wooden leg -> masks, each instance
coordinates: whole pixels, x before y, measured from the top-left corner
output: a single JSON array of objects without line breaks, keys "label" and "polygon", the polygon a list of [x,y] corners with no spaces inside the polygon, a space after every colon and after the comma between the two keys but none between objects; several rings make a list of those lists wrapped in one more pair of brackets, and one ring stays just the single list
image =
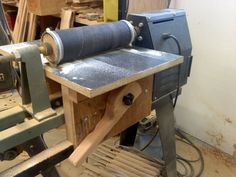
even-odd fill
[{"label": "wooden leg", "polygon": [[75,150],[69,158],[69,159],[75,166],[79,165],[83,164],[82,163],[87,157],[103,140],[111,130],[122,117],[128,109],[129,109],[130,105],[124,104],[123,101],[124,96],[125,96],[131,93],[134,97],[133,100],[134,102],[141,93],[142,93],[142,89],[140,85],[136,82],[134,82],[118,90],[116,90],[109,95],[106,106],[106,110],[104,115],[95,128],[94,131],[89,134],[81,143]]},{"label": "wooden leg", "polygon": [[75,145],[77,141],[76,138],[77,133],[75,128],[74,128],[76,124],[75,111],[74,103],[70,98],[70,89],[62,85],[61,87],[63,98],[63,103],[65,119],[67,134],[67,139]]}]

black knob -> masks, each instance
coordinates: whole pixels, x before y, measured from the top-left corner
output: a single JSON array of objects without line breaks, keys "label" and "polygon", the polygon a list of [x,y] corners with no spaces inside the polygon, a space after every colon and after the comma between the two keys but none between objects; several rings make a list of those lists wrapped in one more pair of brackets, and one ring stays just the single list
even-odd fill
[{"label": "black knob", "polygon": [[132,105],[134,99],[134,95],[130,93],[128,94],[127,95],[123,97],[123,103],[126,105]]}]

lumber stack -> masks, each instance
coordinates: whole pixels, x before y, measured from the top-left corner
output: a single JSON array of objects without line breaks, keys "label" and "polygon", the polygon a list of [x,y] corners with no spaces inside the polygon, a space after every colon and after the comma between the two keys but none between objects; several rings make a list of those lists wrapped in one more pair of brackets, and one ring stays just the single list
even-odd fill
[{"label": "lumber stack", "polygon": [[72,9],[76,11],[76,15],[75,20],[76,22],[90,25],[95,24],[96,24],[99,22],[103,21],[103,1],[101,0],[74,0],[71,6]]},{"label": "lumber stack", "polygon": [[63,0],[50,0],[52,1],[46,0],[27,0],[28,6],[30,12],[40,16],[53,15],[60,14],[61,8],[65,7],[66,5],[69,1]]},{"label": "lumber stack", "polygon": [[19,2],[19,6],[17,15],[15,25],[13,32],[13,39],[15,43],[17,43],[27,41],[31,41],[35,39],[36,31],[37,20],[37,16],[35,14],[29,13],[27,6],[27,0],[20,0]]},{"label": "lumber stack", "polygon": [[4,4],[12,6],[18,6],[18,0],[2,0],[2,4]]},{"label": "lumber stack", "polygon": [[95,152],[88,157],[88,161],[81,166],[83,166],[83,170],[80,175],[80,177],[90,176],[97,177],[116,177],[120,176],[129,177],[154,177],[161,176],[164,164],[163,161],[158,160],[149,158],[140,153],[139,151],[135,150],[130,151],[129,149],[125,149],[121,147],[110,146],[107,142],[100,145]]}]

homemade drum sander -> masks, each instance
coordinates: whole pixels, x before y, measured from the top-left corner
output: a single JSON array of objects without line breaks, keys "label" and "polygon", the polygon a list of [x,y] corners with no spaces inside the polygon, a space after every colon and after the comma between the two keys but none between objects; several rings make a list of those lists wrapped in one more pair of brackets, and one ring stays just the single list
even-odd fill
[{"label": "homemade drum sander", "polygon": [[[13,153],[16,147],[44,133],[65,123],[67,131],[67,140],[54,147],[54,151],[50,151],[45,158],[34,157],[38,163],[28,166],[24,171],[35,169],[38,164],[49,163],[48,156],[53,157],[60,156],[60,158],[52,158],[51,165],[58,163],[70,155],[69,160],[75,165],[80,165],[86,158],[104,140],[120,133],[149,115],[152,109],[156,109],[157,103],[167,97],[175,98],[179,93],[180,87],[186,82],[186,78],[189,74],[191,63],[191,43],[184,11],[167,9],[163,11],[141,14],[132,14],[125,20],[91,26],[80,27],[64,30],[47,30],[42,36],[40,42],[30,42],[4,46],[0,47],[1,56],[0,61],[11,67],[19,67],[19,71],[2,72],[1,88],[12,88],[14,79],[18,77],[22,104],[12,109],[1,112],[0,119],[0,152],[4,158],[8,152]],[[52,108],[52,98],[56,96],[63,99],[63,107]],[[50,62],[41,64],[44,57]],[[161,46],[164,51],[157,51]],[[146,47],[145,42],[150,43]]]}]

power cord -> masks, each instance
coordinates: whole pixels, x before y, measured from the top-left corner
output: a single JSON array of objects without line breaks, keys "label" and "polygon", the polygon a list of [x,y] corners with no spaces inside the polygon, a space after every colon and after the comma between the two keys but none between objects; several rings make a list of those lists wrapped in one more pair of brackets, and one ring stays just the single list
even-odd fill
[{"label": "power cord", "polygon": [[[182,173],[178,171],[177,173],[177,177],[200,177],[202,174],[204,170],[204,159],[201,150],[187,137],[178,129],[176,129],[176,133],[177,137],[176,140],[179,141],[180,141],[190,146],[194,149],[195,149],[198,154],[198,158],[193,160],[187,159],[178,154],[176,156],[177,162],[182,165],[184,169],[184,173]],[[144,151],[145,149],[149,147],[150,143],[151,145],[152,143],[158,134],[159,130],[158,126],[155,133],[149,141],[144,147],[140,149],[140,151]],[[199,162],[200,160],[200,164],[201,164],[199,172],[196,175],[194,168],[192,164],[195,163]]]},{"label": "power cord", "polygon": [[202,174],[204,170],[205,165],[203,155],[200,149],[187,137],[180,131],[182,130],[176,129],[176,132],[177,136],[178,136],[182,139],[176,139],[183,142],[187,144],[196,150],[199,156],[199,158],[195,160],[192,160],[186,159],[182,157],[181,158],[191,163],[195,163],[199,161],[201,162],[200,170],[199,171],[195,176],[196,177],[200,177]]},{"label": "power cord", "polygon": [[151,144],[158,134],[159,130],[159,126],[158,128],[157,126],[156,131],[154,135],[150,140],[144,147],[139,150],[142,151],[143,151]]},{"label": "power cord", "polygon": [[[173,40],[176,44],[178,49],[178,55],[182,55],[182,51],[180,43],[176,36],[175,36],[172,34],[167,33],[163,33],[162,36],[162,37],[164,40],[173,39]],[[177,103],[178,98],[180,90],[180,79],[181,75],[180,70],[181,72],[181,67],[179,63],[178,68],[178,80],[176,94],[173,104],[174,109]],[[173,100],[171,93],[170,95],[171,99]]]}]

